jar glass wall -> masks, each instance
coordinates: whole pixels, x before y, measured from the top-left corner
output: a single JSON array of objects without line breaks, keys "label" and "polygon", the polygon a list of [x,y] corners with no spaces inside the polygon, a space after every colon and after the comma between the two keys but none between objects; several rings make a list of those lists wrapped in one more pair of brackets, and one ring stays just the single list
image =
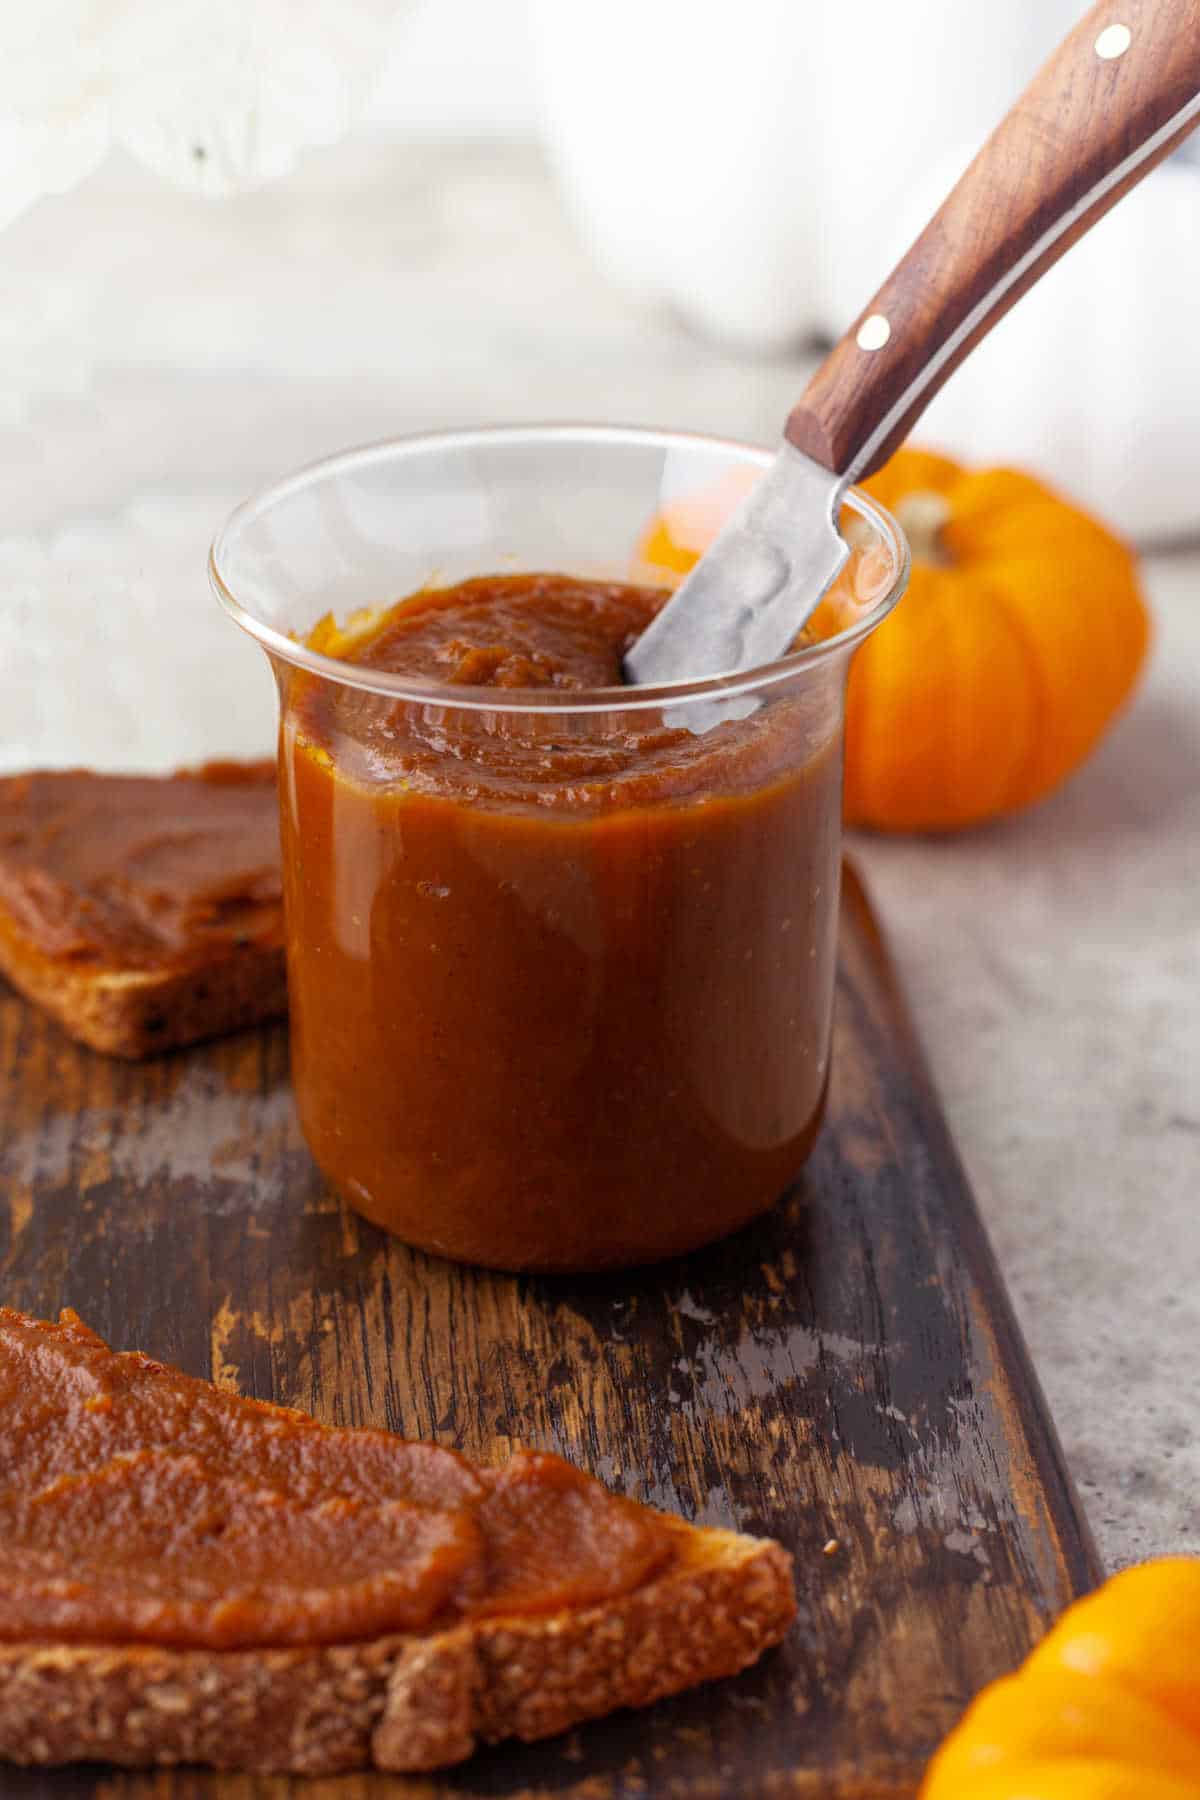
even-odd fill
[{"label": "jar glass wall", "polygon": [[682,507],[727,506],[768,458],[741,445],[653,432],[557,427],[413,438],[349,453],[302,472],[237,510],[213,547],[212,571],[219,597],[270,654],[280,690],[280,789],[294,1086],[305,1137],[327,1177],[356,1209],[413,1245],[503,1268],[595,1268],[647,1261],[716,1239],[768,1207],[799,1169],[818,1130],[827,1082],[836,945],[845,677],[854,645],[884,617],[904,586],[908,557],[898,528],[864,496],[850,496],[855,549],[834,595],[841,629],[750,675],[650,689],[479,688],[423,681],[327,654],[332,629],[422,588],[484,575],[556,571],[595,581],[655,580],[644,561],[648,527]]}]

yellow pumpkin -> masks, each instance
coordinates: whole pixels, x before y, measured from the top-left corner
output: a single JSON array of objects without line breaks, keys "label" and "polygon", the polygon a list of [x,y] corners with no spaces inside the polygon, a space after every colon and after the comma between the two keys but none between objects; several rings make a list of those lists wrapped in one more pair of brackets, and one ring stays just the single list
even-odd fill
[{"label": "yellow pumpkin", "polygon": [[977,1699],[929,1766],[920,1800],[1200,1800],[1200,1559],[1168,1558],[1126,1571],[1068,1610],[1016,1674],[991,1685]]},{"label": "yellow pumpkin", "polygon": [[[1060,1670],[1074,1670],[1136,1694],[1168,1715],[1200,1742],[1200,1557],[1171,1557],[1135,1567],[1112,1578],[1102,1589],[1073,1606],[1036,1649],[1026,1665],[1031,1676],[1042,1678]],[[1200,1780],[1200,1752],[1195,1772]]]},{"label": "yellow pumpkin", "polygon": [[[1147,650],[1149,624],[1131,551],[1105,528],[1028,475],[1005,469],[968,471],[943,456],[906,447],[864,486],[900,519],[913,548],[910,590],[897,609],[860,648],[851,667],[847,704],[845,815],[849,823],[890,831],[943,831],[975,824],[1029,805],[1055,788],[1092,750],[1133,686]],[[675,506],[652,526],[640,550],[644,563],[675,578],[691,568],[732,506],[734,490]],[[841,584],[812,620],[807,636],[826,636],[846,623],[847,589]]]},{"label": "yellow pumpkin", "polygon": [[958,1791],[958,1800],[1196,1800],[1200,1787],[1191,1780],[1145,1773],[1142,1768],[1123,1766],[1106,1760],[1088,1759],[1071,1765],[1042,1758],[1018,1763]]}]

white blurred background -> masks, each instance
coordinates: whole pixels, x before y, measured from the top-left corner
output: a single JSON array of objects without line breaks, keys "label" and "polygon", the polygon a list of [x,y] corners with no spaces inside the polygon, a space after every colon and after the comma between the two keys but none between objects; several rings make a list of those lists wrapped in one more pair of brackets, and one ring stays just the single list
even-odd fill
[{"label": "white blurred background", "polygon": [[[0,4],[0,222],[41,192],[89,182],[97,207],[42,216],[58,257],[37,289],[20,292],[20,253],[0,300],[0,348],[8,348],[9,380],[28,388],[28,366],[53,365],[52,389],[80,377],[93,325],[116,358],[133,323],[153,357],[171,357],[198,328],[219,363],[224,325],[197,316],[224,271],[238,351],[281,359],[306,331],[270,285],[287,257],[311,281],[305,251],[332,232],[319,295],[344,294],[346,319],[307,349],[329,375],[370,350],[381,379],[414,380],[404,347],[379,348],[372,306],[392,279],[396,301],[412,302],[412,231],[457,230],[505,266],[500,278],[531,331],[548,195],[520,192],[543,156],[580,246],[612,290],[640,307],[647,329],[683,328],[720,358],[752,358],[768,406],[747,416],[671,406],[671,421],[772,437],[789,401],[788,374],[764,384],[761,363],[790,364],[842,331],[1078,10],[1075,0],[1002,0],[986,7],[951,0],[739,0],[414,0],[114,0],[54,0],[43,10]],[[1046,278],[934,403],[921,435],[968,459],[1028,462],[1144,544],[1191,535],[1200,524],[1190,428],[1200,413],[1200,367],[1186,339],[1200,268],[1200,164],[1181,156],[1153,176]],[[164,179],[208,195],[277,179],[271,198],[199,221],[131,177],[129,152]],[[645,418],[648,408],[604,378],[596,395],[583,380],[573,410]],[[489,351],[471,417],[528,412],[508,399]],[[350,242],[338,208],[379,208],[370,253]],[[538,322],[552,344],[573,301],[552,287]],[[160,230],[161,312],[148,321],[156,284],[137,270]],[[112,281],[114,253],[123,255],[138,292],[126,298]],[[176,292],[164,256],[187,271],[185,292]],[[445,147],[454,146],[462,180],[450,178]],[[417,393],[414,423],[434,422]],[[201,239],[214,263],[192,268]],[[256,268],[273,241],[274,272]]]}]

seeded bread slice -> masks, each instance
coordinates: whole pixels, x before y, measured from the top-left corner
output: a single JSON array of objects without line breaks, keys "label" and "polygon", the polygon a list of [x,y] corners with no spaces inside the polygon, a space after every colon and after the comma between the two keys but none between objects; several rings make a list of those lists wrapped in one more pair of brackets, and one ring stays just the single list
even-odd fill
[{"label": "seeded bread slice", "polygon": [[426,1771],[463,1760],[479,1745],[516,1737],[530,1742],[624,1707],[640,1707],[695,1684],[737,1673],[784,1636],[796,1612],[791,1557],[776,1543],[669,1520],[678,1551],[664,1572],[617,1600],[541,1616],[488,1618],[438,1631],[307,1650],[217,1651],[27,1643],[0,1645],[0,1755],[23,1764],[49,1764],[98,1759],[131,1766],[192,1761],[225,1769],[323,1774],[367,1768],[398,1772]]}]

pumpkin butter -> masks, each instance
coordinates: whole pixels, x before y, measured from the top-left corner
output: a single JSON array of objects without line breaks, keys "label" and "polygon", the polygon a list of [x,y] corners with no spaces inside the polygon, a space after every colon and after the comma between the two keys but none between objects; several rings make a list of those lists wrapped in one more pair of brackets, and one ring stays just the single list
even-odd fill
[{"label": "pumpkin butter", "polygon": [[0,1409],[6,1424],[0,1483],[0,1641],[47,1637],[70,1643],[145,1643],[214,1649],[344,1642],[494,1615],[532,1615],[602,1601],[630,1592],[671,1562],[674,1541],[665,1522],[549,1454],[524,1453],[497,1470],[477,1468],[450,1450],[372,1430],[331,1429],[302,1414],[227,1393],[136,1353],[115,1353],[70,1311],[54,1326],[0,1307]]},{"label": "pumpkin butter", "polygon": [[82,967],[150,970],[181,969],[212,962],[214,957],[245,945],[278,944],[280,887],[274,772],[268,762],[212,762],[168,777],[107,777],[84,770],[35,772],[0,780],[0,905],[28,952]]},{"label": "pumpkin butter", "polygon": [[[321,1168],[356,1209],[411,1243],[470,1261],[510,1268],[598,1268],[658,1258],[717,1238],[768,1207],[800,1167],[818,1127],[824,1096],[833,969],[841,773],[836,704],[786,685],[719,723],[660,706],[621,707],[622,655],[666,597],[660,590],[549,575],[509,575],[423,592],[345,634],[326,621],[309,643],[356,666],[346,682],[291,669],[282,673],[281,806],[295,1089],[306,1136]],[[446,686],[444,704],[377,694],[352,683],[380,670]],[[542,711],[505,707],[536,689]]]}]

